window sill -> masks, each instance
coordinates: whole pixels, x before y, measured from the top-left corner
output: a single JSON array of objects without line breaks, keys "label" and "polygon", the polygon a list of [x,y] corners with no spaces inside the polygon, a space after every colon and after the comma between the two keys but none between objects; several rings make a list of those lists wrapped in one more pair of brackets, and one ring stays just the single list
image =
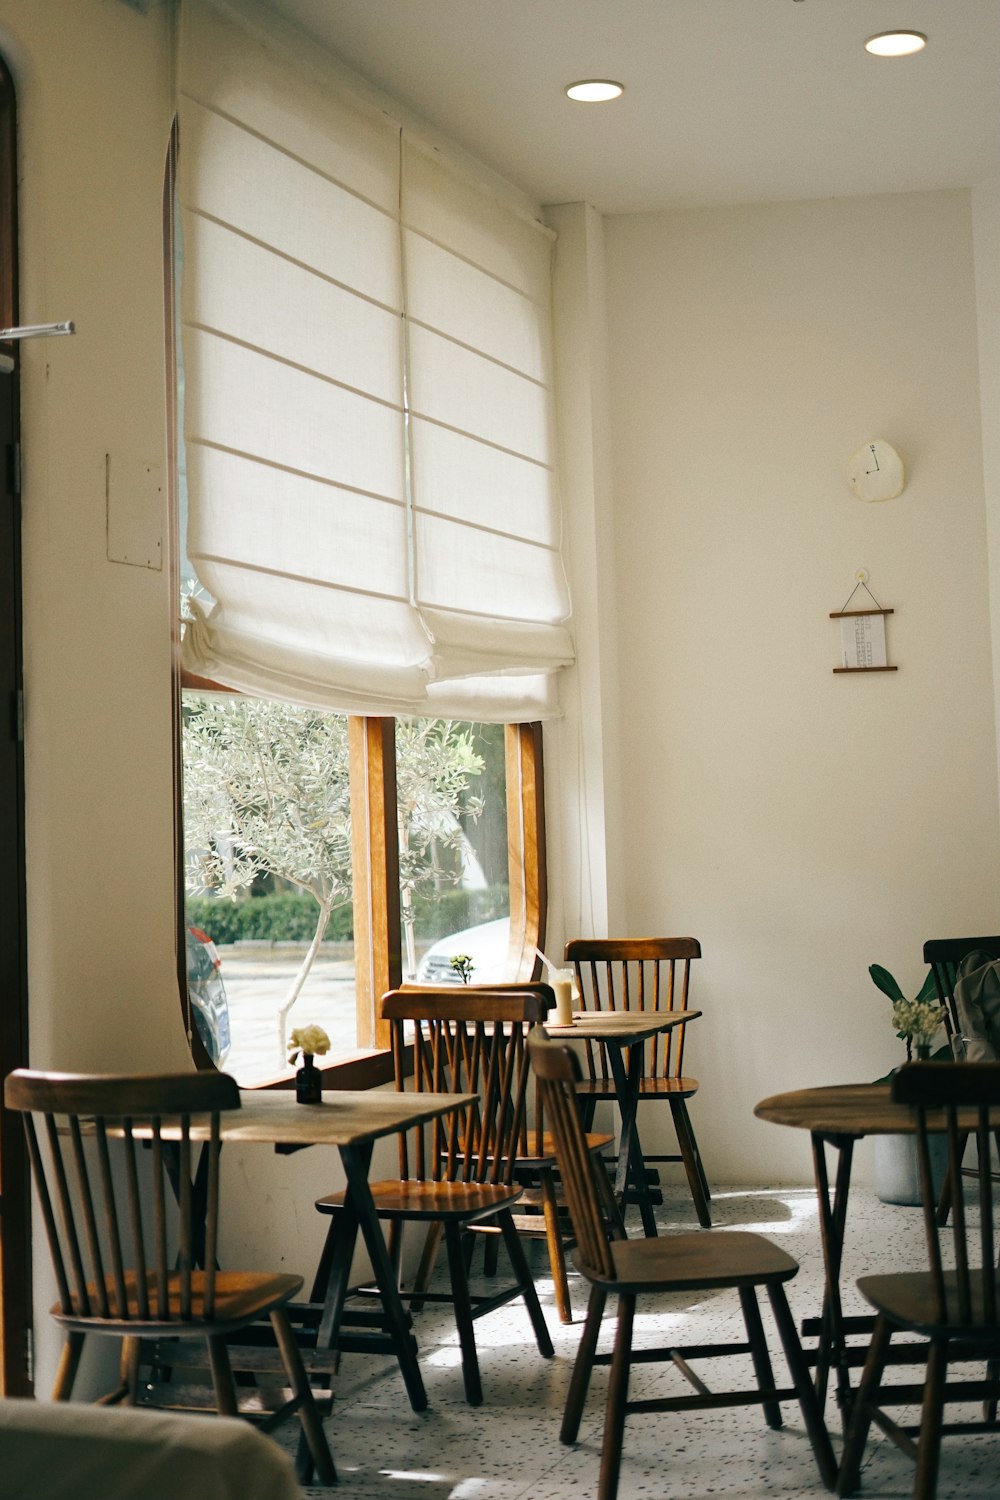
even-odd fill
[{"label": "window sill", "polygon": [[[377,1087],[392,1080],[394,1075],[391,1051],[386,1050],[362,1051],[333,1061],[321,1069],[323,1088],[333,1090],[361,1090]],[[295,1085],[295,1069],[290,1070],[247,1087],[252,1089],[275,1090],[293,1090]]]}]

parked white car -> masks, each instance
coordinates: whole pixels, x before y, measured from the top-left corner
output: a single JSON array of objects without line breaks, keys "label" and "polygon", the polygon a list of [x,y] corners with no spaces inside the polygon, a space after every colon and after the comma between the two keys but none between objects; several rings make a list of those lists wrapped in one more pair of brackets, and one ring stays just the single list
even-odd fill
[{"label": "parked white car", "polygon": [[460,975],[451,965],[452,958],[464,954],[470,955],[473,963],[470,984],[487,984],[508,981],[514,977],[509,957],[510,921],[505,917],[465,929],[440,939],[427,950],[417,966],[416,981],[423,984],[461,983]]}]

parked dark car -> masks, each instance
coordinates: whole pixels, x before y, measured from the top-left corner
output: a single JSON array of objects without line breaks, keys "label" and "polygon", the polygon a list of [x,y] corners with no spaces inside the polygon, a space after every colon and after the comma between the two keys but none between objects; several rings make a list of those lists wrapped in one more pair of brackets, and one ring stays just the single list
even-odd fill
[{"label": "parked dark car", "polygon": [[188,989],[191,1001],[193,1020],[199,1036],[212,1063],[221,1068],[229,1054],[231,1043],[229,1010],[225,987],[221,972],[221,960],[213,942],[200,927],[189,925],[186,929],[186,950]]}]

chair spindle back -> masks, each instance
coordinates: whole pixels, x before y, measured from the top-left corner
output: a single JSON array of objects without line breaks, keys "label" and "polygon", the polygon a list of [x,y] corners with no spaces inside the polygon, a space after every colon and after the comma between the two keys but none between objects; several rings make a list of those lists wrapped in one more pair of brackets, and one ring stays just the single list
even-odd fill
[{"label": "chair spindle back", "polygon": [[[196,1265],[204,1266],[203,1299],[199,1320],[213,1316],[219,1196],[219,1110],[240,1107],[239,1088],[233,1079],[220,1073],[116,1077],[17,1071],[5,1080],[6,1107],[23,1114],[29,1154],[64,1315],[117,1320],[191,1321],[193,1308],[192,1277]],[[209,1131],[200,1170],[204,1175],[207,1209],[204,1226],[193,1221],[192,1190],[192,1119]],[[171,1232],[169,1204],[177,1198],[176,1233]],[[172,1275],[176,1304],[169,1299]],[[139,1161],[148,1157],[149,1174]]]},{"label": "chair spindle back", "polygon": [[984,937],[928,940],[923,947],[923,959],[932,969],[940,1002],[945,1008],[945,1024],[949,1042],[953,1035],[961,1034],[962,1028],[955,1001],[955,988],[960,963],[970,953],[981,951],[995,960],[1000,960],[1000,935]]},{"label": "chair spindle back", "polygon": [[[700,943],[692,937],[652,939],[575,939],[566,945],[564,957],[574,965],[584,1009],[595,1011],[673,1012],[687,1009],[691,961],[701,957]],[[646,1073],[652,1077],[679,1077],[682,1070],[686,1026],[682,1024],[649,1040]],[[587,1040],[586,1052],[589,1077],[609,1082],[611,1075],[606,1049]]]},{"label": "chair spindle back", "polygon": [[597,1155],[588,1150],[575,1087],[582,1077],[579,1060],[569,1044],[546,1037],[541,1029],[530,1034],[527,1045],[538,1092],[554,1142],[562,1184],[577,1244],[577,1260],[597,1277],[614,1277],[614,1264],[608,1238],[610,1226],[613,1237],[625,1236],[605,1168]]},{"label": "chair spindle back", "polygon": [[473,1182],[508,1185],[513,1181],[515,1159],[527,1150],[529,1068],[525,1042],[528,1031],[544,1019],[549,1002],[535,991],[470,989],[451,987],[392,990],[383,997],[382,1015],[390,1021],[396,1089],[406,1089],[412,1048],[412,1087],[415,1092],[472,1093],[478,1097],[468,1109],[399,1134],[399,1172],[403,1180]]},{"label": "chair spindle back", "polygon": [[[892,1098],[913,1107],[916,1115],[918,1156],[928,1261],[937,1301],[936,1318],[961,1325],[998,1325],[997,1258],[992,1179],[990,1174],[991,1106],[995,1122],[1000,1106],[1000,1063],[963,1063],[917,1062],[904,1065],[892,1080]],[[936,1188],[932,1176],[929,1139],[943,1125],[947,1135],[949,1170],[952,1182],[960,1182],[961,1155],[967,1136],[975,1133],[980,1165],[972,1204],[961,1192],[954,1194],[950,1228],[938,1224]],[[978,1218],[978,1235],[970,1221]]]}]

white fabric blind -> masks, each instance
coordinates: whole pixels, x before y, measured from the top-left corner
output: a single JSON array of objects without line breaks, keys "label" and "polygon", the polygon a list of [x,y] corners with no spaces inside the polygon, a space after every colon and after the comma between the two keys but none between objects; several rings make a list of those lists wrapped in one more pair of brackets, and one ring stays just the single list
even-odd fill
[{"label": "white fabric blind", "polygon": [[221,0],[183,0],[179,68],[179,189],[183,254],[181,310],[188,495],[187,555],[212,601],[185,629],[184,660],[189,670],[246,691],[353,712],[451,714],[497,721],[546,717],[557,711],[556,673],[573,658],[551,434],[550,234],[441,164],[382,113],[371,111],[323,78],[314,51],[268,32],[266,11]]}]

